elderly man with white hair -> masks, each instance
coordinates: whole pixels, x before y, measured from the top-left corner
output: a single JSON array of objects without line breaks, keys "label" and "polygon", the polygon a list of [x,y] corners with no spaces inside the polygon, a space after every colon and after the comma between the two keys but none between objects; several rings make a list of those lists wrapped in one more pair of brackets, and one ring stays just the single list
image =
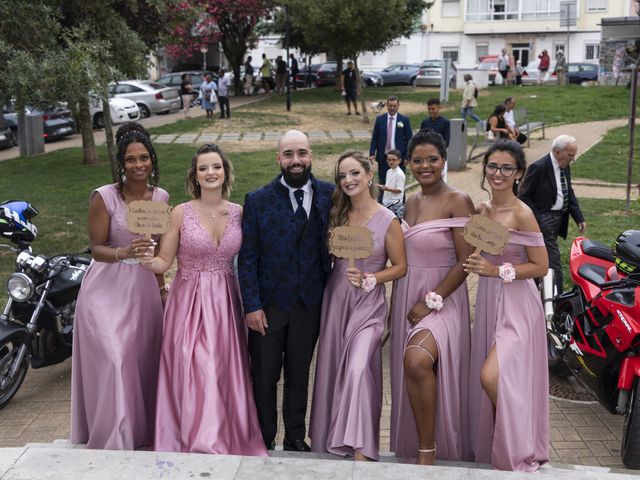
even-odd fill
[{"label": "elderly man with white hair", "polygon": [[549,266],[554,270],[556,285],[560,293],[563,289],[562,268],[557,240],[557,236],[561,236],[566,239],[568,229],[569,215],[573,218],[582,234],[586,229],[586,223],[571,185],[570,164],[575,160],[577,152],[577,143],[575,138],[568,135],[562,135],[553,140],[551,152],[529,166],[519,190],[519,197],[533,210],[542,231],[549,258]]}]

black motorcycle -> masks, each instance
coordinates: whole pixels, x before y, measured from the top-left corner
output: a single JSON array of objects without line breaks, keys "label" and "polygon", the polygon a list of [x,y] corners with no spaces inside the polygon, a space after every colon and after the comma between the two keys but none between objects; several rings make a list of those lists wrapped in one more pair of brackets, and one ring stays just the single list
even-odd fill
[{"label": "black motorcycle", "polygon": [[0,204],[0,238],[9,240],[14,246],[0,244],[0,246],[16,253],[16,271],[10,275],[6,283],[8,300],[0,316],[0,409],[7,405],[20,388],[30,364],[35,369],[59,363],[71,356],[73,327],[76,298],[90,259],[79,255],[66,254],[49,257],[33,254],[30,244],[37,237],[37,229],[30,220],[38,214],[38,210],[26,201],[8,201]]}]

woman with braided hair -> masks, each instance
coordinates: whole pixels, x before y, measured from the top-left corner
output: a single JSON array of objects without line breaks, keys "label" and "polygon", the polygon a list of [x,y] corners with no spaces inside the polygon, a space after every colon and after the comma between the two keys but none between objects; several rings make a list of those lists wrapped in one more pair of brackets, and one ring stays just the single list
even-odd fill
[{"label": "woman with braided hair", "polygon": [[162,335],[163,299],[166,292],[163,275],[155,275],[143,267],[136,258],[136,252],[146,249],[157,241],[145,239],[128,231],[126,219],[128,204],[137,200],[150,200],[168,202],[168,193],[157,186],[159,178],[157,157],[146,130],[137,123],[127,123],[116,133],[118,182],[98,188],[91,193],[89,211],[89,234],[93,260],[85,276],[78,296],[75,315],[72,374],[72,414],[71,441],[99,449],[132,449],[153,445],[157,376]]}]

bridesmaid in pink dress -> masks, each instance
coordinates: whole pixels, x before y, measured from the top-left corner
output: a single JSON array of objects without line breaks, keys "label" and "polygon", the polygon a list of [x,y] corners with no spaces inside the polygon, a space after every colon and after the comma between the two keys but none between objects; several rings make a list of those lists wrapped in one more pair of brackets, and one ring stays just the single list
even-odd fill
[{"label": "bridesmaid in pink dress", "polygon": [[249,374],[249,359],[247,351],[247,333],[241,306],[238,286],[233,269],[233,258],[239,251],[242,239],[241,225],[242,207],[227,200],[233,181],[232,166],[217,145],[204,145],[197,150],[187,175],[187,186],[193,200],[175,207],[172,212],[170,229],[162,238],[162,244],[157,257],[152,257],[151,251],[142,254],[143,266],[156,273],[164,273],[178,256],[178,270],[167,300],[164,319],[164,331],[157,395],[155,450],[165,451],[267,456],[259,426]]},{"label": "bridesmaid in pink dress", "polygon": [[463,227],[475,210],[469,196],[445,183],[442,177],[446,156],[446,145],[437,132],[422,130],[415,134],[409,145],[410,170],[422,189],[407,199],[404,232],[408,263],[408,274],[396,282],[393,294],[391,322],[391,365],[392,389],[391,444],[397,456],[423,464],[433,464],[436,458],[444,460],[468,460],[470,456],[467,424],[467,395],[470,336],[468,293],[462,263],[474,250],[462,237]]},{"label": "bridesmaid in pink dress", "polygon": [[510,229],[510,240],[502,256],[472,254],[464,265],[466,271],[480,275],[478,286],[472,340],[470,378],[470,412],[471,438],[476,462],[491,463],[495,468],[504,470],[535,471],[548,460],[549,419],[547,349],[544,313],[539,294],[533,279],[545,275],[548,267],[548,257],[538,224],[530,208],[516,197],[517,184],[524,177],[526,166],[524,151],[516,141],[500,140],[489,148],[483,159],[484,172],[483,181],[487,180],[491,190],[491,200],[480,205],[478,212]]},{"label": "bridesmaid in pink dress", "polygon": [[[336,163],[335,180],[337,185],[330,214],[330,228],[344,225],[366,227],[373,234],[373,253],[367,258],[355,261],[355,268],[348,268],[348,259],[336,258],[324,293],[309,436],[312,440],[312,452],[328,452],[343,456],[353,456],[355,460],[379,459],[379,429],[382,401],[382,373],[381,338],[387,313],[384,284],[406,274],[406,259],[402,230],[394,214],[378,203],[371,164],[362,153],[351,150],[342,154]],[[386,267],[388,259],[392,266]]]},{"label": "bridesmaid in pink dress", "polygon": [[168,193],[157,186],[158,176],[157,158],[146,131],[139,124],[129,123],[121,127],[116,135],[118,150],[117,159],[119,183],[102,186],[92,193],[89,211],[89,233],[93,260],[85,276],[78,296],[75,314],[72,363],[71,442],[85,444],[88,448],[129,450],[153,444],[157,376],[162,332],[162,306],[161,295],[164,279],[144,269],[134,257],[136,250],[146,250],[149,243],[139,236],[128,231],[126,222],[127,204],[136,200],[151,200],[168,202]]}]

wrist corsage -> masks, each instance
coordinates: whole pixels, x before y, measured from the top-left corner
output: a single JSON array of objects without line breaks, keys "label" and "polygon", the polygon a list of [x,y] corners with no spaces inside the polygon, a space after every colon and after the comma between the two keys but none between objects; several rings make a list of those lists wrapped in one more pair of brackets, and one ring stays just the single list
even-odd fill
[{"label": "wrist corsage", "polygon": [[514,266],[510,263],[506,262],[499,266],[498,272],[498,276],[502,279],[504,284],[511,283],[516,277],[516,272]]},{"label": "wrist corsage", "polygon": [[363,279],[361,285],[362,290],[363,290],[368,293],[369,292],[373,290],[376,286],[377,285],[377,281],[375,277],[372,273],[364,273],[363,275]]},{"label": "wrist corsage", "polygon": [[442,296],[433,291],[428,293],[427,293],[424,300],[426,305],[429,309],[438,311],[443,308],[443,300]]}]

